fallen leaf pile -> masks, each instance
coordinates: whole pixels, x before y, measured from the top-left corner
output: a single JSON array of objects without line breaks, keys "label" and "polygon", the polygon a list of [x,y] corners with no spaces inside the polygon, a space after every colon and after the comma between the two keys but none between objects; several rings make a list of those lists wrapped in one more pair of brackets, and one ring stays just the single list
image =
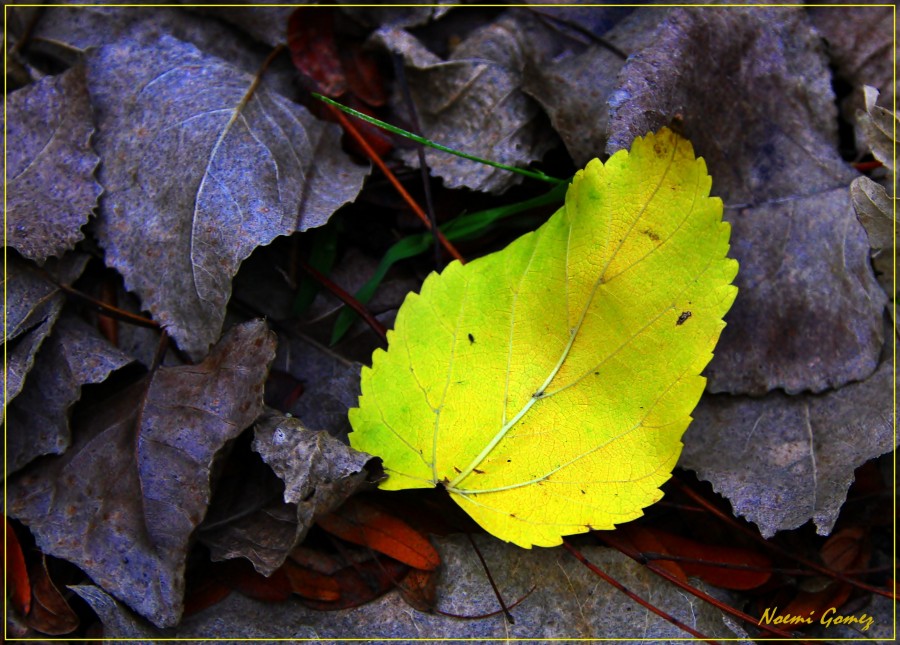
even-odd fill
[{"label": "fallen leaf pile", "polygon": [[[691,628],[710,638],[755,638],[760,626],[725,610],[729,606],[758,616],[769,600],[801,613],[838,603],[877,616],[873,628],[811,626],[807,636],[890,638],[892,602],[846,582],[868,569],[867,587],[886,588],[888,453],[894,450],[894,133],[891,6],[740,7],[414,6],[172,7],[20,6],[7,10],[5,345],[4,407],[8,606],[6,636],[118,638],[681,638]],[[310,96],[311,89],[464,153],[564,180],[600,172],[661,131],[689,143],[706,166],[691,202],[721,199],[738,295],[728,310],[729,270],[683,305],[671,293],[682,259],[699,261],[708,245],[686,239],[677,261],[636,263],[646,272],[587,316],[602,321],[581,356],[605,356],[618,379],[599,389],[566,388],[583,410],[542,440],[541,427],[508,435],[541,461],[536,478],[587,450],[581,443],[616,403],[663,398],[681,362],[658,351],[678,333],[705,330],[689,394],[679,394],[666,441],[641,435],[637,452],[611,449],[610,466],[624,480],[653,479],[620,509],[595,487],[584,491],[607,515],[569,518],[547,534],[523,530],[514,515],[526,504],[554,515],[553,502],[529,489],[508,496],[500,523],[472,514],[489,529],[520,545],[559,544],[560,536],[623,522],[657,499],[681,449],[676,478],[644,521],[565,539],[566,544],[670,617],[669,622],[603,582],[563,549],[523,549],[486,535],[439,492],[366,490],[406,478],[431,488],[437,482],[466,504],[521,481],[496,479],[491,460],[516,456],[501,440],[484,464],[471,459],[497,432],[482,422],[540,394],[529,379],[574,327],[563,287],[571,279],[557,250],[526,270],[523,247],[545,238],[560,204],[496,214],[547,194],[549,184],[411,143],[363,124],[354,129]],[[575,280],[594,259],[590,238],[651,180],[616,181],[598,208],[556,236],[572,249]],[[531,293],[530,330],[518,346],[476,314],[511,299],[513,282]],[[659,342],[615,352],[640,324],[639,291],[658,294],[669,319]],[[392,329],[390,347],[360,319],[332,346],[334,321],[350,326],[337,292],[355,293],[365,285],[371,326]],[[830,567],[844,579],[786,580],[785,550]],[[436,383],[463,405],[451,412],[450,442],[435,443]],[[675,211],[652,209],[639,219],[642,244],[675,226]],[[454,236],[454,248],[415,240],[416,254],[386,255],[434,225]],[[450,334],[458,354],[410,359],[403,343],[428,344]],[[353,426],[412,426],[412,434],[348,441]],[[453,233],[452,222],[490,212],[477,232]],[[720,606],[688,599],[678,582],[709,592]],[[782,550],[775,556],[728,531],[745,531]],[[470,274],[497,292],[465,297]],[[412,217],[408,199],[433,212],[433,225]],[[447,370],[477,362],[471,383]],[[452,249],[470,262],[429,278],[447,267]],[[511,609],[515,625],[505,619],[491,584]],[[570,498],[585,488],[559,473]],[[681,486],[717,501],[702,507]],[[710,519],[717,513],[732,518],[728,530]],[[375,376],[388,359],[398,372]],[[410,194],[399,198],[386,172]],[[556,409],[553,395],[532,405]],[[470,538],[489,566],[489,583]]]}]

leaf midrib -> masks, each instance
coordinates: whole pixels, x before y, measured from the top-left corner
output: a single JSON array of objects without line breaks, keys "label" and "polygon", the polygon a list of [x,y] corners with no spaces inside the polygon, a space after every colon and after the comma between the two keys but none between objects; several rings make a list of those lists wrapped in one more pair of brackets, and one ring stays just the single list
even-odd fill
[{"label": "leaf midrib", "polygon": [[[570,332],[568,342],[559,359],[547,378],[512,419],[505,423],[480,453],[452,480],[445,486],[449,490],[457,490],[460,483],[474,471],[503,439],[519,420],[529,412],[536,402],[549,397],[544,393],[565,362],[583,325],[584,320],[605,277],[607,270],[657,195],[673,164],[678,145],[676,141],[666,167],[653,191],[631,223],[629,227],[609,256],[605,265],[595,281],[591,293],[582,310],[577,324]],[[535,480],[540,482],[568,464],[565,464]],[[504,488],[513,488],[523,486],[522,482]],[[566,388],[559,388],[549,395],[556,394]],[[568,246],[567,248],[566,267],[568,272]],[[569,223],[570,236],[573,224]],[[567,300],[569,283],[567,275]],[[513,309],[512,315],[514,319],[516,309]],[[509,378],[509,370],[507,370],[507,383]],[[582,181],[587,181],[583,175]],[[627,342],[621,346],[627,346]]]}]

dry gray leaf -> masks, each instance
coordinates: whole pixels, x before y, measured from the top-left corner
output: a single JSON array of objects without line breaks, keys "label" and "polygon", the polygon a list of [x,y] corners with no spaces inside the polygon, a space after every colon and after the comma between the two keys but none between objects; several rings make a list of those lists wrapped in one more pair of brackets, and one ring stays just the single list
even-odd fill
[{"label": "dry gray leaf", "polygon": [[[32,368],[38,349],[53,327],[65,302],[65,296],[57,287],[42,276],[39,268],[11,254],[7,261],[5,280],[6,297],[0,305],[0,314],[5,322],[4,339],[6,358],[6,376],[3,386],[6,390],[3,394],[4,409],[21,391],[28,373]],[[77,278],[84,269],[88,259],[86,255],[69,255],[58,261],[50,260],[43,269],[50,276],[64,284],[69,284]]]},{"label": "dry gray leaf", "polygon": [[276,6],[255,6],[251,4],[247,6],[217,6],[213,5],[205,6],[191,5],[192,12],[205,16],[213,16],[225,21],[254,39],[270,47],[275,47],[287,41],[287,27],[290,16],[298,7],[292,5]]},{"label": "dry gray leaf", "polygon": [[858,219],[865,229],[872,249],[872,263],[879,281],[886,293],[891,294],[896,291],[893,277],[893,266],[896,249],[894,233],[895,221],[893,200],[888,194],[884,186],[864,176],[853,180],[850,189],[851,199]]},{"label": "dry gray leaf", "polygon": [[77,66],[57,76],[47,77],[8,96],[6,117],[7,167],[7,243],[26,257],[41,263],[51,256],[60,257],[83,237],[81,229],[93,212],[102,189],[93,176],[99,161],[89,142],[94,129],[83,66]]},{"label": "dry gray leaf", "polygon": [[[534,592],[512,611],[516,623],[510,626],[501,614],[478,620],[461,621],[450,617],[414,611],[394,592],[356,609],[337,612],[310,611],[294,601],[277,605],[256,602],[234,593],[218,605],[186,619],[177,632],[179,637],[208,638],[227,636],[256,639],[271,638],[310,638],[321,639],[354,637],[367,639],[406,638],[534,639],[561,638],[643,638],[654,640],[689,637],[685,632],[639,606],[599,578],[562,549],[525,550],[488,538],[477,541],[507,603],[519,598],[535,587]],[[726,627],[718,610],[689,596],[616,551],[595,547],[584,547],[580,550],[597,566],[658,607],[713,638],[732,638],[736,635]],[[434,540],[443,561],[438,604],[440,610],[462,615],[477,615],[499,611],[497,600],[466,537],[458,535]]]},{"label": "dry gray leaf", "polygon": [[257,511],[241,516],[209,533],[203,534],[203,541],[210,549],[213,561],[241,557],[251,561],[258,572],[267,576],[283,565],[290,551],[302,541],[317,516],[330,512],[339,506],[366,481],[364,467],[370,456],[354,450],[323,431],[312,432],[297,419],[271,413],[256,424],[253,448],[283,482],[283,493],[278,500],[265,500],[266,492],[262,490],[263,503]]},{"label": "dry gray leaf", "polygon": [[608,134],[608,98],[618,86],[618,76],[627,56],[641,49],[646,38],[666,15],[665,10],[653,9],[633,12],[616,25],[614,21],[630,10],[620,8],[544,7],[536,10],[555,20],[580,21],[576,23],[584,30],[588,20],[597,20],[591,27],[591,33],[602,37],[604,45],[579,33],[565,37],[544,25],[538,26],[536,19],[525,20],[519,13],[518,38],[528,60],[523,79],[522,89],[541,105],[549,117],[553,128],[563,141],[576,166],[581,167],[600,155],[605,148]]},{"label": "dry gray leaf", "polygon": [[224,445],[252,423],[262,409],[263,384],[274,353],[274,338],[262,321],[252,321],[229,331],[204,362],[191,366],[163,368],[86,413],[81,423],[74,424],[73,445],[64,455],[43,460],[10,479],[8,513],[28,526],[43,552],[69,560],[83,569],[95,582],[160,627],[176,625],[182,614],[185,563],[192,533],[207,512],[214,461]]},{"label": "dry gray leaf", "polygon": [[130,363],[132,359],[114,347],[86,323],[74,316],[64,314],[57,323],[48,340],[44,343],[22,392],[10,405],[7,414],[7,454],[6,461],[7,475],[14,473],[30,461],[42,455],[63,453],[70,445],[69,409],[80,398],[82,385],[102,382],[113,371]]},{"label": "dry gray leaf", "polygon": [[[138,10],[113,6],[57,6],[43,7],[41,16],[29,38],[29,49],[53,57],[69,64],[75,64],[82,59],[86,50],[126,40],[138,41],[150,47],[154,46],[163,34],[191,43],[204,52],[222,59],[250,74],[256,73],[269,52],[249,42],[244,33],[222,22],[197,15],[193,11],[176,7],[145,6]],[[262,83],[287,96],[292,96],[295,87],[293,66],[283,58],[272,63]],[[28,21],[12,20],[10,27],[14,33],[22,33]],[[16,17],[21,9],[12,9],[11,15]]]},{"label": "dry gray leaf", "polygon": [[254,79],[217,59],[204,55],[191,45],[163,36],[152,48],[126,42],[92,51],[87,58],[89,88],[100,121],[96,145],[104,161],[100,179],[106,189],[96,229],[108,263],[122,272],[128,289],[136,292],[154,316],[192,357],[202,357],[220,332],[233,277],[241,263],[256,247],[270,243],[275,237],[323,225],[337,208],[356,197],[368,169],[355,165],[341,150],[338,126],[319,122],[305,109],[260,87],[250,94]]},{"label": "dry gray leaf", "polygon": [[[373,34],[373,42],[403,57],[410,89],[424,136],[438,143],[496,162],[512,166],[525,166],[542,158],[553,142],[546,128],[540,128],[538,105],[520,90],[524,61],[513,21],[502,18],[496,22],[478,30],[457,47],[446,61],[439,59],[406,31],[384,27]],[[522,180],[519,175],[427,148],[425,155],[431,174],[442,178],[448,188],[464,187],[487,192],[501,192]],[[418,156],[415,150],[407,150],[400,155],[407,164],[418,168]],[[394,103],[402,113],[407,113],[402,99],[395,97]]]},{"label": "dry gray leaf", "polygon": [[82,599],[88,603],[100,619],[104,629],[104,637],[108,639],[117,638],[136,639],[130,642],[136,645],[153,645],[161,638],[165,638],[167,634],[149,624],[100,588],[92,585],[72,585],[67,587],[77,593]]},{"label": "dry gray leaf", "polygon": [[[895,46],[892,30],[892,7],[888,4],[878,5],[873,3],[868,6],[807,6],[806,11],[816,29],[826,40],[829,57],[837,75],[855,88],[866,84],[875,86],[885,94],[885,103],[891,105],[893,95],[893,81],[892,50]],[[846,116],[852,118],[852,112]]]},{"label": "dry gray leaf", "polygon": [[875,158],[880,161],[893,173],[896,164],[894,131],[900,124],[900,119],[889,110],[876,105],[880,93],[876,88],[869,86],[864,86],[865,112],[857,112],[857,121],[863,139]]},{"label": "dry gray leaf", "polygon": [[415,2],[404,6],[383,5],[379,6],[366,6],[342,5],[341,11],[355,21],[369,28],[386,27],[405,29],[424,26],[445,16],[454,6],[459,4],[458,0],[434,2],[431,6],[415,6]]},{"label": "dry gray leaf", "polygon": [[848,187],[856,173],[837,155],[836,113],[827,65],[819,40],[800,9],[759,7],[721,11],[698,8],[674,10],[660,27],[654,45],[629,60],[622,72],[622,87],[612,96],[609,152],[628,146],[634,136],[660,128],[679,116],[698,153],[705,158],[713,178],[713,190],[726,201],[725,217],[732,225],[732,255],[741,263],[736,282],[739,294],[707,372],[710,391],[759,395],[779,387],[788,392],[821,391],[867,377],[876,368],[883,341],[882,314],[886,298],[872,275],[864,232],[852,213]]},{"label": "dry gray leaf", "polygon": [[895,247],[894,230],[894,212],[892,200],[883,186],[867,177],[858,177],[851,185],[851,198],[858,218],[866,230],[871,248],[876,249],[891,249]]},{"label": "dry gray leaf", "polygon": [[820,534],[828,534],[836,521],[857,467],[869,460],[893,449],[892,396],[893,368],[887,361],[864,382],[850,384],[826,394],[790,396],[776,391],[760,398],[705,395],[693,414],[694,419],[684,438],[685,445],[679,465],[696,471],[700,478],[711,482],[715,490],[729,499],[736,513],[757,524],[764,537],[770,537],[778,531],[796,528],[813,519]]}]

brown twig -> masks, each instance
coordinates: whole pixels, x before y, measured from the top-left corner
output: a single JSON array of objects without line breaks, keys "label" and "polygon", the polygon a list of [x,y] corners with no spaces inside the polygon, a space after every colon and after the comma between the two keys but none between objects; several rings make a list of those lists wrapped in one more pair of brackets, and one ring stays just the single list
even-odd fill
[{"label": "brown twig", "polygon": [[615,579],[610,576],[588,560],[583,554],[564,540],[563,543],[564,548],[590,570],[631,599],[652,612],[695,637],[710,643],[718,643],[704,635],[681,621],[653,605],[628,589]]},{"label": "brown twig", "polygon": [[898,596],[888,591],[856,580],[840,572],[831,569],[787,550],[764,538],[757,532],[750,529],[723,512],[683,482],[674,477],[672,481],[678,486],[681,491],[702,505],[720,520],[782,556],[793,560],[819,573],[852,585],[856,587],[882,596],[896,601]]},{"label": "brown twig", "polygon": [[[326,104],[327,107],[346,131],[352,136],[372,161],[382,172],[388,180],[428,229],[432,230],[432,225],[427,215],[403,186],[365,139],[359,131],[341,111],[330,104]],[[461,263],[465,263],[464,258],[438,228],[436,234],[441,244],[449,254]]]},{"label": "brown twig", "polygon": [[667,570],[658,566],[653,562],[649,562],[641,553],[622,544],[611,544],[598,532],[594,532],[600,541],[615,549],[651,570],[658,575],[698,598],[707,602],[725,612],[748,623],[757,625],[764,631],[780,637],[793,639],[795,636],[787,632],[773,627],[760,625],[757,619],[720,601],[712,596],[683,581]]}]

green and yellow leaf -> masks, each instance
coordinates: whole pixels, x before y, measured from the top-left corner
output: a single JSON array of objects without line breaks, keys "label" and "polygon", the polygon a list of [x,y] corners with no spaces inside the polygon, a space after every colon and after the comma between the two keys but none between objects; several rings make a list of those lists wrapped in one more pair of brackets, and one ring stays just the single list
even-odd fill
[{"label": "green and yellow leaf", "polygon": [[491,534],[524,547],[558,545],[564,535],[609,528],[642,515],[642,509],[662,498],[659,487],[669,478],[682,449],[681,439],[706,383],[701,374],[725,325],[722,319],[736,296],[737,263],[728,257],[730,226],[722,220],[722,201],[708,196],[711,185],[704,160],[695,158],[690,142],[667,129],[636,139],[631,150],[616,153],[604,164],[596,159],[574,177],[563,207],[537,231],[524,235],[499,252],[464,265],[455,262],[425,280],[420,294],[409,294],[398,314],[387,351],[376,350],[371,368],[363,368],[360,406],[350,411],[352,447],[381,457],[388,476],[380,488],[393,490],[443,485],[454,500]]}]

